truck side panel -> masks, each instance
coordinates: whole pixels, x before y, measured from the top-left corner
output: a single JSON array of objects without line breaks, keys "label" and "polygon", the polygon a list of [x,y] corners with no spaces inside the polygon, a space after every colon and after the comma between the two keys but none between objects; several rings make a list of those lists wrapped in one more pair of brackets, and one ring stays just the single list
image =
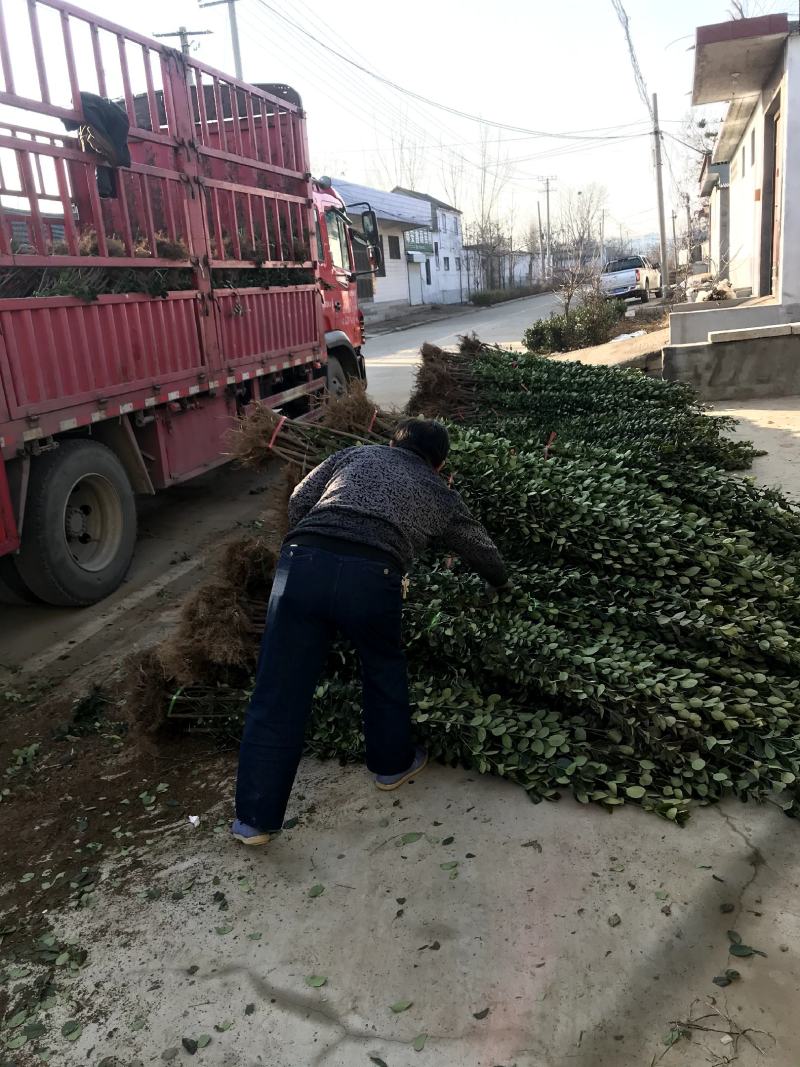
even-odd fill
[{"label": "truck side panel", "polygon": [[313,286],[261,290],[214,290],[215,311],[220,332],[219,345],[226,368],[235,368],[257,360],[263,363],[281,358],[281,362],[306,351],[310,359],[320,355],[320,319],[321,305],[319,294]]},{"label": "truck side panel", "polygon": [[72,297],[0,301],[0,375],[4,380],[11,421],[105,398],[113,398],[132,389],[157,384],[166,386],[176,380],[190,376],[200,380],[206,376],[206,361],[199,335],[198,317],[200,302],[194,292],[171,294],[164,299],[143,299],[139,296],[107,295],[87,304]]}]

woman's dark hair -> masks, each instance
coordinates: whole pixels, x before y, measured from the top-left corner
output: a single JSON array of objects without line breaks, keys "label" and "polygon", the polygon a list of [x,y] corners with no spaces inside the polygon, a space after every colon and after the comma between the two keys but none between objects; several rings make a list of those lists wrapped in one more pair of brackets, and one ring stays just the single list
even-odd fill
[{"label": "woman's dark hair", "polygon": [[434,468],[438,468],[447,458],[450,446],[448,432],[445,426],[438,421],[412,418],[404,420],[398,424],[392,438],[395,447],[403,448],[412,452],[429,462]]}]

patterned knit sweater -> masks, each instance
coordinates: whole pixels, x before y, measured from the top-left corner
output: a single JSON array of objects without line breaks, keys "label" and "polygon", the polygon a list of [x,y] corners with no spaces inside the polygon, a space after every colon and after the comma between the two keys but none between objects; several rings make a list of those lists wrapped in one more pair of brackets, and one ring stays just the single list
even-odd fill
[{"label": "patterned knit sweater", "polygon": [[501,586],[506,580],[506,570],[499,552],[482,525],[472,517],[459,494],[450,488],[425,459],[403,447],[355,446],[334,454],[312,471],[295,489],[289,503],[290,540],[293,535],[308,534],[332,537],[368,546],[389,553],[405,571],[414,556],[432,544],[458,555],[492,585]]}]

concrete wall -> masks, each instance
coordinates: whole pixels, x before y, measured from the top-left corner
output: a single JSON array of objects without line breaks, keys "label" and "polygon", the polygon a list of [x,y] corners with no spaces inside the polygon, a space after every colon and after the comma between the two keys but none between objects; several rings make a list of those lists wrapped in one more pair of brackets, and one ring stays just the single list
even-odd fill
[{"label": "concrete wall", "polygon": [[746,128],[743,136],[730,158],[730,183],[729,196],[730,228],[729,232],[730,248],[729,280],[735,289],[751,287],[754,295],[760,295],[759,283],[761,230],[761,200],[764,147],[764,102],[760,100]]},{"label": "concrete wall", "polygon": [[714,331],[780,324],[796,320],[798,316],[790,314],[790,310],[776,303],[752,304],[743,299],[699,304],[681,304],[669,315],[670,341],[671,345],[706,342],[710,332]]},{"label": "concrete wall", "polygon": [[[379,225],[383,246],[385,277],[375,277],[373,300],[375,304],[400,301],[409,304],[409,282],[403,230],[401,225],[380,219]],[[399,236],[400,250],[400,259],[390,259],[388,236]]]},{"label": "concrete wall", "polygon": [[783,336],[702,344],[672,345],[663,348],[662,374],[665,380],[686,382],[694,385],[703,400],[729,400],[796,395],[800,395],[800,333],[789,333]]},{"label": "concrete wall", "polygon": [[793,318],[800,318],[800,198],[797,193],[800,182],[800,37],[796,34],[788,37],[786,54],[786,73],[783,85],[782,113],[787,120],[784,124],[783,219],[782,226],[780,292],[781,302],[794,312]]},{"label": "concrete wall", "polygon": [[431,285],[425,285],[424,299],[426,303],[458,303],[466,299],[466,268],[463,260],[462,237],[462,221],[458,212],[446,210],[432,205],[432,238],[438,246],[438,255],[429,256],[431,271]]},{"label": "concrete wall", "polygon": [[710,197],[709,211],[710,215],[709,226],[709,246],[708,253],[710,272],[720,278],[729,278],[730,270],[730,190],[728,185],[721,186],[717,184],[712,190]]}]

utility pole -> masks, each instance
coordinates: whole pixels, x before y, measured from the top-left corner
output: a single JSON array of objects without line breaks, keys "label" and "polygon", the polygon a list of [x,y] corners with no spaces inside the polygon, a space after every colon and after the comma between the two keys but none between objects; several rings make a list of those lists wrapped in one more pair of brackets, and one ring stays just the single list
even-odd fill
[{"label": "utility pole", "polygon": [[550,201],[551,182],[556,181],[556,176],[551,175],[547,176],[539,174],[536,178],[544,183],[545,187],[544,191],[546,198],[546,268],[548,277],[552,278],[553,273],[552,256],[551,230]]},{"label": "utility pole", "polygon": [[660,240],[661,270],[661,294],[663,299],[669,294],[669,277],[663,185],[661,143],[661,132],[659,128],[657,93],[652,94],[652,107],[654,127],[653,132],[655,144],[655,158]]},{"label": "utility pole", "polygon": [[675,276],[677,282],[678,268],[678,247],[676,233],[676,225],[677,213],[673,210],[671,214],[672,223],[673,245],[673,252],[675,263]]},{"label": "utility pole", "polygon": [[606,212],[604,207],[601,214],[599,253],[600,267],[601,271],[605,264],[605,216]]},{"label": "utility pole", "polygon": [[544,281],[546,271],[545,256],[543,233],[540,202],[537,201],[538,228],[539,234],[539,246],[541,266],[541,277]]},{"label": "utility pole", "polygon": [[231,39],[233,48],[234,68],[237,77],[240,81],[243,80],[240,46],[237,17],[235,5],[238,0],[206,0],[206,2],[200,2],[198,6],[202,9],[218,6],[221,4],[227,4],[229,17]]},{"label": "utility pole", "polygon": [[181,50],[184,55],[189,56],[191,51],[190,37],[210,34],[214,31],[205,30],[201,31],[188,31],[185,26],[180,26],[177,31],[166,33],[155,33],[153,37],[160,38],[180,38],[181,44]]}]

